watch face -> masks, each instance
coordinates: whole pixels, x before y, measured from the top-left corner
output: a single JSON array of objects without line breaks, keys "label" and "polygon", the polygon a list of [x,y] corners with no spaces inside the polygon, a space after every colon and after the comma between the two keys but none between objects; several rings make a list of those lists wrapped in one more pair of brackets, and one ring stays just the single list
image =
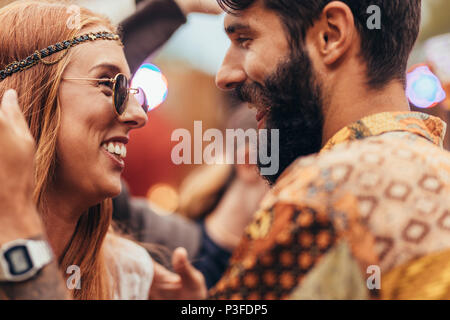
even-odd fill
[{"label": "watch face", "polygon": [[9,249],[3,254],[9,266],[9,270],[10,274],[14,276],[18,276],[23,274],[31,270],[33,266],[32,265],[31,259],[29,255],[26,247],[20,245]]}]

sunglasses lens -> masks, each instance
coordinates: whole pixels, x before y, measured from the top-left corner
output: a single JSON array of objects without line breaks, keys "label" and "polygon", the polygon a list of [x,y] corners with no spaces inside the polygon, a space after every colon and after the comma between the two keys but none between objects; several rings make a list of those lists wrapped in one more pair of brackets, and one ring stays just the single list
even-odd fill
[{"label": "sunglasses lens", "polygon": [[146,114],[149,110],[149,106],[147,98],[143,89],[139,87],[138,88],[138,92],[135,96],[139,104],[140,104]]},{"label": "sunglasses lens", "polygon": [[126,107],[126,102],[128,95],[128,81],[127,79],[124,75],[120,74],[116,77],[116,82],[114,88],[114,103],[116,110],[119,115],[123,114],[124,111]]}]

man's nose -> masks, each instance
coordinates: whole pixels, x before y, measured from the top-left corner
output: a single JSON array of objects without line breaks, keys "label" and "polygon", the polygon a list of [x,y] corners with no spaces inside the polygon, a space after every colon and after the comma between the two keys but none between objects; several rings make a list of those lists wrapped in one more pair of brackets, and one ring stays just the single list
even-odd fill
[{"label": "man's nose", "polygon": [[225,90],[231,90],[235,88],[240,84],[245,82],[246,78],[246,74],[243,69],[241,63],[240,59],[236,55],[229,51],[226,56],[216,76],[216,84],[220,89]]}]

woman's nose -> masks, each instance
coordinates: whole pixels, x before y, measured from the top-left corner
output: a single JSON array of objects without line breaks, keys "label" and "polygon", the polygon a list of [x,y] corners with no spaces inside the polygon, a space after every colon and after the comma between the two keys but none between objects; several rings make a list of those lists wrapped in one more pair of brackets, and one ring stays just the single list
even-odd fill
[{"label": "woman's nose", "polygon": [[138,102],[134,95],[130,93],[130,95],[125,112],[120,116],[120,121],[128,125],[133,129],[141,128],[147,123],[148,119],[147,111],[146,113],[143,108]]}]

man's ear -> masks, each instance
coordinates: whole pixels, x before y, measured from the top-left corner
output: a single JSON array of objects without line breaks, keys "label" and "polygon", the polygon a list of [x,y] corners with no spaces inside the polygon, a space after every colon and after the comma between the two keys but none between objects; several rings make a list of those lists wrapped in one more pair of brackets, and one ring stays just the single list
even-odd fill
[{"label": "man's ear", "polygon": [[340,1],[331,1],[323,10],[320,18],[316,23],[316,28],[313,28],[314,30],[315,43],[317,47],[317,52],[322,56],[322,60],[324,64],[329,66],[337,62],[348,53],[352,45],[355,42],[357,33],[354,21],[354,17],[350,8],[344,3]]}]

